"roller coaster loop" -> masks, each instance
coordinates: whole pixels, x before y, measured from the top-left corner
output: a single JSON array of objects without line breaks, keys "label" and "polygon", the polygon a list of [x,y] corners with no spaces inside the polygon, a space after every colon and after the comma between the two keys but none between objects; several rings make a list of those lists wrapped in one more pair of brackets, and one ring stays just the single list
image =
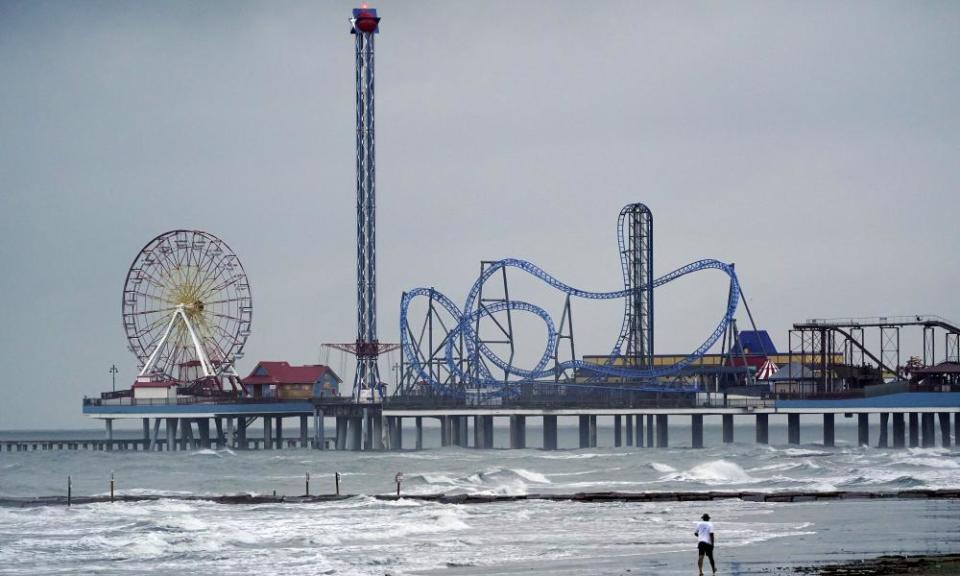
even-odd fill
[{"label": "roller coaster loop", "polygon": [[[627,337],[626,321],[606,362],[602,364],[587,363],[581,360],[573,359],[548,366],[556,348],[559,336],[553,320],[543,308],[527,302],[508,300],[480,306],[478,301],[482,286],[491,276],[505,268],[516,268],[538,279],[554,289],[571,297],[593,300],[624,299],[632,288],[609,292],[586,291],[563,283],[531,262],[517,259],[504,259],[487,266],[470,290],[462,310],[447,297],[432,288],[417,288],[404,293],[400,309],[401,350],[407,366],[406,372],[438,394],[456,394],[461,393],[439,382],[427,368],[423,353],[417,349],[408,324],[408,312],[411,302],[418,298],[428,298],[443,308],[457,323],[446,332],[444,346],[446,368],[456,381],[470,387],[487,390],[495,390],[500,394],[514,393],[519,385],[554,380],[556,376],[569,370],[582,375],[629,380],[641,383],[628,389],[665,392],[692,391],[697,387],[658,384],[655,379],[675,375],[704,356],[724,334],[734,317],[740,297],[739,283],[733,265],[710,259],[695,261],[654,280],[651,288],[656,288],[692,273],[713,269],[724,273],[730,278],[726,309],[720,322],[699,347],[671,366],[643,368],[614,365],[620,356]],[[531,313],[539,317],[546,325],[547,339],[543,354],[535,366],[526,369],[511,365],[478,340],[474,327],[478,319],[508,310]],[[507,381],[494,377],[485,362],[479,361],[481,356],[488,362],[517,378]],[[456,357],[455,343],[459,341],[463,343],[466,365]],[[626,258],[621,224],[619,237],[622,259]],[[596,385],[561,382],[565,386],[595,387]],[[632,290],[643,290],[651,287],[639,286]]]}]

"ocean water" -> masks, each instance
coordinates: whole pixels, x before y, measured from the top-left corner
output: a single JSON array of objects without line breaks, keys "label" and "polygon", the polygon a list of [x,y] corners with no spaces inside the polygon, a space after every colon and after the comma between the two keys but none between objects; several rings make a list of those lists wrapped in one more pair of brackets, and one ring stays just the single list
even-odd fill
[{"label": "ocean water", "polygon": [[[305,474],[311,475],[311,494],[334,492],[333,474],[342,473],[342,491],[357,496],[336,503],[235,505],[167,499],[150,502],[26,508],[0,507],[0,574],[279,574],[283,573],[363,575],[410,574],[696,574],[693,525],[703,511],[712,514],[717,528],[717,554],[723,574],[787,574],[792,566],[893,553],[960,552],[959,502],[915,500],[841,501],[784,504],[731,501],[676,503],[594,503],[527,501],[490,504],[454,505],[408,500],[382,502],[368,495],[395,491],[394,474],[403,473],[403,493],[531,494],[602,491],[745,490],[886,490],[960,487],[960,451],[942,448],[897,450],[856,447],[839,427],[836,449],[809,443],[800,446],[737,444],[695,450],[679,446],[665,450],[606,446],[555,451],[445,448],[394,453],[360,453],[301,450],[243,452],[226,450],[162,453],[106,452],[0,452],[0,498],[66,494],[66,475],[72,476],[74,495],[105,494],[113,473],[119,494],[304,494]],[[575,445],[577,430],[561,429],[561,445]],[[739,440],[751,438],[753,428],[736,431]],[[601,430],[601,444],[611,444],[609,430]],[[428,445],[437,431],[427,429]],[[683,434],[671,428],[671,441]],[[539,432],[528,427],[530,441]]]}]

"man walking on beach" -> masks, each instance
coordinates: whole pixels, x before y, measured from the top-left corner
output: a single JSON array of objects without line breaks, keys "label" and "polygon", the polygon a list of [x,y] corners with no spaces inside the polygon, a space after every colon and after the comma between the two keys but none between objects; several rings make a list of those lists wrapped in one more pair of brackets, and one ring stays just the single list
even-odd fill
[{"label": "man walking on beach", "polygon": [[709,561],[714,574],[716,574],[716,567],[713,555],[714,543],[715,543],[714,530],[709,514],[702,514],[702,521],[697,523],[695,533],[698,539],[698,567],[700,576],[703,576],[703,563],[705,554]]}]

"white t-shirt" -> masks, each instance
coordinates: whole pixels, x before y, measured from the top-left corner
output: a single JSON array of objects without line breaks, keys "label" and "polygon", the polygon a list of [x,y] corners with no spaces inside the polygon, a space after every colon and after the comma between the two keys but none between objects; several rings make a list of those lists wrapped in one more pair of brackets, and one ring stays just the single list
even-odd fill
[{"label": "white t-shirt", "polygon": [[695,530],[699,542],[710,544],[711,540],[710,536],[714,531],[712,523],[708,521],[702,521],[697,523]]}]

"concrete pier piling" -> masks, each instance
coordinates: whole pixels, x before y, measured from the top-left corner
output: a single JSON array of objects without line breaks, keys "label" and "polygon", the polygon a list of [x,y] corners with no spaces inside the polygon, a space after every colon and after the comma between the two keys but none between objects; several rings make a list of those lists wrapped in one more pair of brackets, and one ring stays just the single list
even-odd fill
[{"label": "concrete pier piling", "polygon": [[423,434],[422,417],[417,416],[415,419],[415,450],[423,450]]},{"label": "concrete pier piling", "polygon": [[622,447],[622,415],[614,415],[614,447]]},{"label": "concrete pier piling", "polygon": [[668,433],[669,435],[668,418],[668,414],[657,414],[656,416],[657,448],[667,448],[669,444]]},{"label": "concrete pier piling", "polygon": [[892,415],[893,425],[893,448],[904,448],[906,444],[905,439],[905,415],[902,413],[895,413]]},{"label": "concrete pier piling", "polygon": [[728,444],[734,442],[734,418],[732,414],[722,414],[722,433],[723,443]]},{"label": "concrete pier piling", "polygon": [[510,417],[510,448],[521,449],[526,448],[526,416],[514,415]]},{"label": "concrete pier piling", "polygon": [[921,416],[921,429],[922,433],[921,444],[923,448],[935,447],[935,413],[923,413]]},{"label": "concrete pier piling", "polygon": [[831,447],[835,446],[835,414],[831,413],[823,414],[823,445],[826,447]]},{"label": "concrete pier piling", "polygon": [[581,449],[590,447],[589,415],[579,415],[579,446]]},{"label": "concrete pier piling", "polygon": [[869,425],[869,414],[858,414],[858,446],[870,446],[869,433],[870,428]]},{"label": "concrete pier piling", "polygon": [[691,416],[691,443],[693,448],[703,448],[703,415],[696,414]]},{"label": "concrete pier piling", "polygon": [[655,432],[654,419],[654,415],[648,414],[646,417],[646,447],[652,448],[655,444],[654,442]]},{"label": "concrete pier piling", "polygon": [[909,428],[909,447],[914,448],[919,446],[919,415],[916,413],[910,413],[908,418]]},{"label": "concrete pier piling", "polygon": [[878,445],[879,448],[887,448],[889,444],[888,428],[889,422],[889,413],[880,413],[880,427]]},{"label": "concrete pier piling", "polygon": [[635,445],[638,447],[642,447],[645,445],[644,440],[644,415],[638,414],[635,419],[636,423],[635,438]]},{"label": "concrete pier piling", "polygon": [[544,415],[542,427],[543,429],[543,450],[558,450],[557,422],[557,416],[553,415]]},{"label": "concrete pier piling", "polygon": [[951,446],[950,413],[939,413],[938,415],[940,427],[942,446],[946,448]]},{"label": "concrete pier piling", "polygon": [[800,414],[788,414],[788,444],[795,445],[800,445]]},{"label": "concrete pier piling", "polygon": [[322,450],[326,449],[325,442],[324,410],[318,407],[314,409],[314,449]]},{"label": "concrete pier piling", "polygon": [[759,444],[769,444],[769,414],[757,414],[755,426],[756,426],[756,442]]},{"label": "concrete pier piling", "polygon": [[265,416],[262,418],[263,422],[263,429],[264,449],[269,450],[273,448],[273,433],[272,418],[268,416]]},{"label": "concrete pier piling", "polygon": [[629,413],[626,417],[626,446],[634,446],[634,415],[629,415]]}]

